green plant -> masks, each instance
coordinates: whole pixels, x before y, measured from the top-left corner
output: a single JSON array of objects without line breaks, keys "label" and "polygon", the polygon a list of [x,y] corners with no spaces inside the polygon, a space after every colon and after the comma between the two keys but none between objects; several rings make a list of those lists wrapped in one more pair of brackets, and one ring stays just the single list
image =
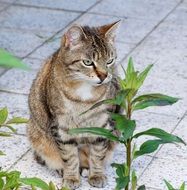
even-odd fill
[{"label": "green plant", "polygon": [[17,68],[25,70],[29,70],[30,68],[26,65],[24,63],[23,64],[21,60],[12,55],[8,52],[5,50],[0,48],[0,65],[1,67],[10,68]]},{"label": "green plant", "polygon": [[169,190],[185,190],[185,183],[183,182],[181,186],[179,187],[181,188],[174,188],[168,181],[164,180],[165,183],[168,189]]},{"label": "green plant", "polygon": [[[24,118],[18,117],[14,117],[10,119],[8,119],[8,110],[5,106],[4,108],[0,109],[0,136],[8,137],[11,136],[11,133],[15,133],[16,131],[16,130],[12,125],[27,123],[28,120]],[[9,130],[11,131],[9,132],[5,132],[1,129],[6,128]],[[5,154],[1,151],[0,150],[0,155],[4,155]]]},{"label": "green plant", "polygon": [[[164,106],[171,105],[175,103],[180,99],[173,97],[158,93],[154,93],[141,95],[137,95],[138,91],[142,85],[148,73],[153,65],[149,65],[145,70],[140,73],[134,69],[133,62],[130,57],[126,71],[123,67],[125,75],[125,79],[119,78],[120,85],[121,89],[120,90],[114,99],[109,99],[101,101],[97,103],[88,110],[83,113],[84,114],[89,111],[103,104],[117,105],[124,109],[124,114],[113,113],[109,113],[111,117],[115,122],[115,129],[119,131],[121,135],[119,136],[114,135],[110,130],[96,127],[82,128],[71,129],[69,132],[72,135],[80,133],[91,133],[97,135],[102,136],[108,139],[124,144],[126,153],[126,162],[121,164],[117,163],[113,163],[112,165],[116,170],[116,190],[122,189],[129,190],[130,184],[132,190],[142,190],[146,187],[143,185],[137,188],[137,179],[135,171],[131,168],[132,161],[138,157],[143,155],[152,153],[158,149],[159,145],[169,143],[181,143],[186,144],[183,140],[177,136],[170,134],[163,130],[158,128],[151,128],[145,131],[138,133],[134,134],[136,127],[136,121],[132,119],[132,115],[134,111],[141,110],[151,106]],[[137,149],[134,144],[134,140],[144,135],[156,137],[154,140],[147,140]]]},{"label": "green plant", "polygon": [[[36,177],[30,178],[23,178],[21,177],[21,173],[18,171],[9,171],[11,172],[5,171],[0,171],[0,190],[16,190],[20,189],[20,187],[26,186],[30,186],[32,190],[36,190],[36,188],[38,188],[42,190],[59,190],[57,187],[56,188],[53,182],[51,182],[47,183],[41,179]],[[68,190],[67,188],[63,187],[61,190]]]}]

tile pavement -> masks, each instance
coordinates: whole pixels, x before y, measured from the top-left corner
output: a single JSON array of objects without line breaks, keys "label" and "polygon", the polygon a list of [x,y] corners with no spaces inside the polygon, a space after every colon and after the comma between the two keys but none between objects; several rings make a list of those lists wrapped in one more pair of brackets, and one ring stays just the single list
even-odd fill
[{"label": "tile pavement", "polygon": [[[60,45],[60,38],[64,30],[73,23],[77,23],[93,25],[98,25],[108,23],[115,20],[121,19],[122,21],[117,37],[116,43],[118,54],[118,62],[125,66],[129,55],[133,57],[136,67],[141,70],[150,63],[154,63],[154,67],[140,92],[161,92],[182,98],[178,103],[170,107],[156,108],[151,108],[144,111],[135,113],[133,117],[137,118],[138,131],[144,130],[150,127],[160,127],[170,132],[180,136],[187,142],[187,71],[187,1],[173,0],[144,0],[140,1],[136,0],[118,0],[114,1],[110,0],[76,0],[68,1],[58,0],[54,1],[50,0],[0,0],[0,47],[6,49],[20,58],[31,67],[32,71],[28,72],[17,70],[0,70],[0,107],[7,106],[11,116],[20,116],[29,117],[27,99],[27,97],[31,83],[46,58],[52,54]],[[164,178],[171,181],[177,188],[183,180],[187,182],[187,148],[183,146],[169,145],[164,145],[154,154],[142,157],[135,162],[132,166],[137,170],[138,178],[138,185],[145,184],[148,190],[165,190],[166,188],[163,183]],[[0,157],[0,166],[6,169],[19,169],[24,176],[37,176],[48,181],[53,180],[60,188],[61,182],[61,178],[53,171],[39,165],[34,161],[30,147],[26,137],[26,128],[23,124],[22,126],[15,126],[17,129],[17,134],[7,139],[3,138],[0,139],[0,147],[7,155],[4,157]],[[107,165],[108,183],[104,189],[110,190],[114,189],[115,183],[115,171]],[[114,154],[113,161],[124,162],[123,146],[118,146]],[[97,188],[91,188],[87,182],[86,178],[82,178],[82,184],[79,190],[96,190]],[[148,137],[137,140],[137,145],[140,145]]]}]

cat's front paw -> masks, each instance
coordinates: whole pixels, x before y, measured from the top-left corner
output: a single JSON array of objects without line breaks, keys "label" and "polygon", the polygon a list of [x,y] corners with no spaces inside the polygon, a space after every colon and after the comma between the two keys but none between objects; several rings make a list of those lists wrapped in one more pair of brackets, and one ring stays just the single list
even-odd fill
[{"label": "cat's front paw", "polygon": [[89,177],[89,181],[90,185],[96,187],[100,188],[104,187],[107,183],[107,179],[105,175],[103,174],[99,174],[101,175],[94,175]]},{"label": "cat's front paw", "polygon": [[69,188],[73,190],[79,187],[80,185],[80,179],[74,178],[70,177],[72,178],[65,178],[63,181],[63,187],[65,187]]}]

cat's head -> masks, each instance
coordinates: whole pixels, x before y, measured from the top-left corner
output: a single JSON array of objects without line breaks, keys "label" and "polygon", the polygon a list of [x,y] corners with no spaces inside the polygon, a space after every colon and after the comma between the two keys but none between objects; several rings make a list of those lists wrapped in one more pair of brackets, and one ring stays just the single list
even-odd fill
[{"label": "cat's head", "polygon": [[114,44],[115,34],[117,28],[119,24],[119,21],[114,23],[98,27],[93,27],[74,25],[68,29],[68,30],[64,35],[62,39],[62,43],[61,47],[63,54],[63,62],[69,77],[73,80],[84,81],[89,83],[93,85],[99,85],[104,84],[108,82],[112,79],[112,74],[116,60],[117,56],[116,51]]}]

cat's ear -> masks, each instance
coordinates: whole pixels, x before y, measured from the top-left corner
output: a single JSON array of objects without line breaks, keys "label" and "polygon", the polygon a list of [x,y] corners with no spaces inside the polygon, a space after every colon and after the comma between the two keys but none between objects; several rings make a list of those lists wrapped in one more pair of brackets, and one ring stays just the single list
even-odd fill
[{"label": "cat's ear", "polygon": [[116,32],[121,22],[121,20],[117,21],[113,23],[106,25],[100,27],[100,32],[103,36],[104,37],[111,42],[114,42],[116,34]]},{"label": "cat's ear", "polygon": [[81,26],[77,25],[73,25],[73,27],[72,25],[64,35],[62,41],[62,45],[71,49],[74,49],[80,46],[81,44],[82,46],[82,40],[86,39],[87,38]]}]

